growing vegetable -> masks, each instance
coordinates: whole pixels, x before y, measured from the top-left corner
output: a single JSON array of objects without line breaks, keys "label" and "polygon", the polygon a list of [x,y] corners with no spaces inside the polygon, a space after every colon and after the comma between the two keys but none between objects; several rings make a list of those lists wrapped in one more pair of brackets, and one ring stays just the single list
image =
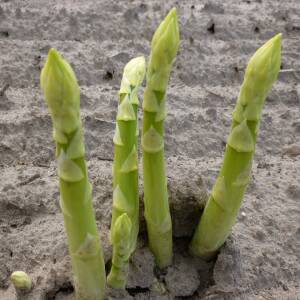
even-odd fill
[{"label": "growing vegetable", "polygon": [[192,253],[205,259],[211,259],[223,244],[230,233],[232,227],[235,223],[240,208],[244,193],[250,179],[252,162],[255,149],[256,139],[259,128],[262,110],[266,97],[274,82],[277,78],[281,62],[281,34],[278,34],[258,49],[250,60],[246,70],[244,79],[233,115],[233,121],[230,134],[228,138],[225,153],[223,164],[211,194],[193,238],[190,248]]},{"label": "growing vegetable", "polygon": [[32,282],[28,274],[22,271],[16,271],[11,274],[10,278],[13,284],[18,291],[19,289],[25,292],[27,292],[31,290],[32,286]]},{"label": "growing vegetable", "polygon": [[[111,286],[124,289],[127,279],[128,259],[136,247],[136,243],[139,229],[139,202],[138,179],[138,158],[137,147],[138,135],[137,114],[139,101],[138,100],[138,90],[144,79],[145,75],[145,61],[144,57],[138,57],[133,59],[125,66],[119,94],[119,102],[115,134],[113,139],[114,145],[113,184],[113,203],[111,233],[111,241],[113,245],[113,252],[112,269],[107,281]],[[121,226],[125,221],[131,225],[126,227],[127,231]],[[128,239],[128,242],[125,241],[125,235]],[[124,253],[125,249],[129,253]],[[119,235],[122,239],[118,240]],[[126,243],[126,247],[122,246]],[[121,232],[125,233],[122,236]]]},{"label": "growing vegetable", "polygon": [[172,226],[168,202],[167,183],[165,172],[164,149],[164,120],[166,116],[165,104],[166,90],[170,75],[172,64],[176,55],[179,45],[179,32],[176,9],[174,7],[159,26],[154,35],[152,41],[150,58],[147,73],[147,83],[144,95],[143,108],[143,126],[142,139],[144,190],[145,218],[146,220],[150,248],[155,256],[157,265],[162,268],[169,265],[172,260]]},{"label": "growing vegetable", "polygon": [[72,264],[76,294],[77,300],[103,300],[106,280],[102,250],[98,234],[92,202],[92,187],[88,179],[88,175],[84,156],[85,151],[82,126],[80,116],[80,91],[76,77],[70,65],[61,56],[55,49],[50,49],[46,62],[41,74],[41,85],[51,115],[53,126],[53,137],[56,143],[56,153],[58,165],[58,172],[61,198],[60,203],[61,209],[63,213],[69,248]]}]

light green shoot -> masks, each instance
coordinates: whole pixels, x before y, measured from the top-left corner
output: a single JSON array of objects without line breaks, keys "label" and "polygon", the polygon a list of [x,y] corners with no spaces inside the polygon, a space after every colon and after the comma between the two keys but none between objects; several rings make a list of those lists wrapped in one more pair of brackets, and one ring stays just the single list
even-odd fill
[{"label": "light green shoot", "polygon": [[157,265],[162,268],[168,266],[172,261],[172,224],[171,220],[168,200],[167,185],[165,170],[164,147],[164,120],[166,116],[165,103],[167,85],[168,83],[173,62],[176,56],[179,45],[179,32],[176,8],[173,8],[159,26],[153,37],[151,47],[151,53],[147,73],[147,83],[144,95],[143,108],[143,128],[142,139],[143,161],[144,193],[145,215],[147,226],[149,245],[151,250],[155,256]]},{"label": "light green shoot", "polygon": [[190,248],[192,253],[205,259],[211,259],[226,240],[231,231],[232,226],[234,225],[242,202],[243,196],[251,176],[251,169],[253,157],[255,150],[256,139],[259,128],[261,114],[266,97],[273,84],[277,78],[281,62],[281,34],[278,34],[261,47],[256,52],[250,60],[248,64],[238,100],[233,115],[233,121],[225,152],[223,165],[219,175],[214,186],[210,197],[195,233]]},{"label": "light green shoot", "polygon": [[[144,57],[138,57],[133,59],[125,66],[119,94],[119,102],[115,134],[113,139],[114,145],[113,182],[113,203],[111,233],[111,241],[113,245],[113,254],[112,269],[108,279],[108,284],[117,288],[124,288],[127,280],[128,259],[135,249],[136,245],[139,228],[139,202],[138,179],[138,155],[137,150],[138,132],[138,118],[137,114],[139,101],[138,100],[138,91],[145,77],[145,61]],[[120,244],[117,239],[118,233],[115,233],[116,228],[116,224],[121,216],[125,215],[130,221],[131,227],[128,237],[128,252],[126,255],[122,252],[121,256],[119,255],[120,248]],[[120,258],[116,259],[119,256],[127,259],[120,264]],[[122,245],[126,242],[122,239]]]},{"label": "light green shoot", "polygon": [[28,274],[22,271],[16,271],[11,274],[10,278],[12,282],[16,289],[20,289],[24,291],[30,291],[32,287],[32,282]]},{"label": "light green shoot", "polygon": [[87,171],[85,159],[85,151],[82,126],[80,116],[80,91],[76,77],[71,67],[61,56],[55,49],[50,49],[46,62],[41,74],[41,85],[51,115],[53,126],[53,137],[56,143],[56,153],[58,164],[58,172],[60,187],[60,204],[63,214],[74,276],[76,296],[76,300],[100,300],[104,298],[105,285],[106,279],[102,249],[98,234],[92,202],[92,187],[89,181]]}]

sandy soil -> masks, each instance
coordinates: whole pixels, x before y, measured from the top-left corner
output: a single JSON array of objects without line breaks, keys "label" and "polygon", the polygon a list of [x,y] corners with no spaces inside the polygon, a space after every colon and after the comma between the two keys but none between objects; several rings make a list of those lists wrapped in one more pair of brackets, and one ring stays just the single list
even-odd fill
[{"label": "sandy soil", "polygon": [[[141,235],[139,247],[131,263],[131,274],[127,289],[122,295],[110,292],[111,298],[130,299],[300,299],[300,269],[299,265],[300,233],[300,55],[300,4],[298,0],[282,1],[266,0],[166,1],[52,0],[0,0],[0,279],[0,300],[16,300],[15,292],[9,281],[10,272],[19,269],[26,271],[33,277],[34,289],[26,299],[74,299],[62,217],[58,203],[59,198],[50,119],[39,88],[39,73],[49,47],[56,47],[71,63],[77,73],[82,90],[82,116],[84,121],[90,176],[94,186],[94,204],[107,262],[110,257],[110,247],[107,239],[111,210],[111,169],[113,153],[112,139],[117,105],[117,95],[123,67],[130,58],[142,54],[148,56],[151,36],[168,9],[176,5],[179,11],[181,30],[181,45],[168,90],[168,117],[166,123],[166,155],[168,159],[169,184],[175,229],[175,257],[173,266],[164,272],[155,269],[152,256],[147,249],[144,234]],[[283,49],[282,70],[278,80],[267,99],[263,115],[252,177],[238,220],[228,241],[221,251],[216,261],[208,264],[187,255],[186,250],[190,235],[199,217],[199,210],[218,173],[231,120],[231,115],[238,93],[247,61],[256,48],[277,32],[283,32]]]}]

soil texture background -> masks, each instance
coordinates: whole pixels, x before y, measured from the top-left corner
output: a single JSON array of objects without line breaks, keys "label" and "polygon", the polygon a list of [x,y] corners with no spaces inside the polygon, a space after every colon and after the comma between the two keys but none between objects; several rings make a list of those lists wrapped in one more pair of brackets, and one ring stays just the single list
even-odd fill
[{"label": "soil texture background", "polygon": [[[131,270],[127,289],[123,292],[108,291],[108,298],[113,299],[300,299],[300,46],[300,4],[298,0],[283,1],[273,0],[160,1],[70,0],[0,0],[0,234],[0,300],[14,300],[17,296],[8,278],[13,270],[24,270],[33,278],[34,288],[25,299],[35,300],[54,299],[74,299],[71,271],[59,199],[51,121],[39,85],[39,74],[50,46],[57,48],[73,66],[81,87],[81,104],[89,172],[94,189],[93,194],[95,210],[108,268],[111,251],[108,238],[112,203],[112,184],[113,136],[118,99],[117,95],[124,65],[132,58],[139,55],[149,55],[152,34],[169,9],[177,6],[181,33],[181,45],[171,76],[167,97],[168,116],[166,120],[165,145],[170,198],[174,225],[174,264],[165,271],[155,269],[153,257],[148,249],[143,222],[138,248],[131,262]],[[278,32],[283,32],[282,65],[278,80],[267,98],[262,118],[251,180],[236,224],[230,237],[214,262],[206,263],[187,254],[187,246],[203,205],[220,169],[226,141],[230,129],[231,117],[248,60],[257,48]]]}]

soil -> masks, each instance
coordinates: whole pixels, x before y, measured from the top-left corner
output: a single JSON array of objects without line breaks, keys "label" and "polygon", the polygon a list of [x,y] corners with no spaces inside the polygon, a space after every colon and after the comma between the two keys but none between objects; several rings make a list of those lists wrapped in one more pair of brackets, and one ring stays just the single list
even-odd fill
[{"label": "soil", "polygon": [[[145,232],[142,227],[138,248],[130,264],[131,272],[125,292],[107,291],[109,299],[300,299],[300,123],[300,4],[298,0],[283,1],[273,0],[160,1],[156,0],[147,1],[79,0],[69,1],[23,0],[0,0],[0,280],[0,300],[16,300],[16,294],[9,280],[12,271],[24,269],[32,278],[34,287],[30,294],[21,298],[34,300],[49,299],[74,300],[71,271],[62,218],[58,202],[59,197],[50,118],[39,87],[39,74],[49,47],[56,47],[72,65],[78,77],[82,92],[81,102],[90,177],[94,187],[94,204],[108,268],[111,251],[108,239],[112,197],[111,171],[113,155],[113,136],[117,104],[117,96],[123,68],[130,58],[140,55],[148,57],[151,37],[156,27],[170,8],[176,5],[180,19],[181,45],[173,70],[168,91],[165,147],[174,230],[174,264],[166,270],[158,270],[148,249]],[[231,113],[235,104],[247,62],[256,49],[277,32],[283,32],[282,66],[278,80],[267,98],[260,129],[252,176],[237,222],[230,237],[214,262],[206,263],[187,254],[187,247],[193,230],[200,216],[200,210],[218,174],[231,121]]]}]

